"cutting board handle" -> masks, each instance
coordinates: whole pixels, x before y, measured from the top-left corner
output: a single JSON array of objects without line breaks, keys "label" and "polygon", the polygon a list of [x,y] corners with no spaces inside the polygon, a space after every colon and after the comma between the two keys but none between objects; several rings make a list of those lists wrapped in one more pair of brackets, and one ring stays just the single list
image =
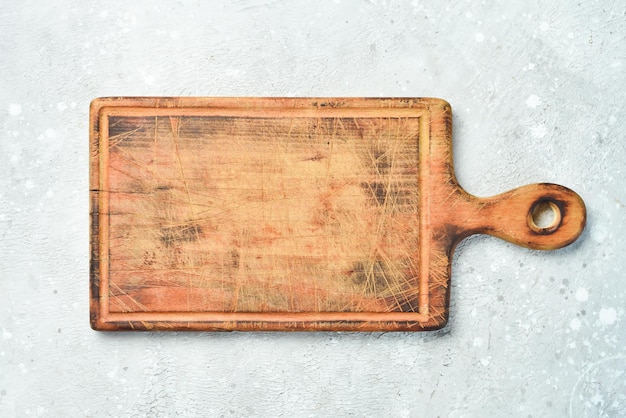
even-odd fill
[{"label": "cutting board handle", "polygon": [[524,247],[543,250],[550,250],[563,247],[575,241],[584,229],[586,217],[586,208],[580,196],[570,189],[556,184],[540,183],[520,187],[493,197],[483,198],[467,195],[464,199],[468,206],[459,220],[457,216],[458,225],[463,225],[466,229],[459,235],[466,236],[477,233],[489,234]]}]

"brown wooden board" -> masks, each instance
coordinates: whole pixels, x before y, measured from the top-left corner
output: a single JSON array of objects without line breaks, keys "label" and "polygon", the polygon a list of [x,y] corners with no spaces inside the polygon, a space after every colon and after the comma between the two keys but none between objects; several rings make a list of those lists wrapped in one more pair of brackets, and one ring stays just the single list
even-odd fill
[{"label": "brown wooden board", "polygon": [[[553,249],[573,243],[585,225],[585,207],[579,196],[569,189],[553,184],[528,185],[491,198],[480,198],[467,194],[455,181],[451,155],[451,106],[441,99],[273,98],[103,98],[92,101],[90,120],[91,152],[91,326],[99,330],[311,330],[416,331],[440,328],[448,321],[451,255],[458,241],[474,233],[487,233],[532,249]],[[537,209],[552,211],[552,221],[545,225],[538,222]]]}]

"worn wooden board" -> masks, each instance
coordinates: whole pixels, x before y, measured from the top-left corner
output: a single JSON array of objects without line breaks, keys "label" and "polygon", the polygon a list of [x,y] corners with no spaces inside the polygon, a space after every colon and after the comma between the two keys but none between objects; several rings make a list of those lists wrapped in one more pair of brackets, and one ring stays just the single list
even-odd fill
[{"label": "worn wooden board", "polygon": [[[98,330],[426,330],[444,327],[448,314],[451,255],[458,241],[473,233],[487,233],[530,248],[552,249],[567,245],[577,238],[585,224],[585,207],[580,197],[570,190],[554,184],[533,184],[487,199],[468,195],[455,181],[451,156],[451,108],[446,101],[435,99],[148,98],[102,98],[91,102],[91,325]],[[553,220],[545,225],[537,225],[536,206],[552,209]]]}]

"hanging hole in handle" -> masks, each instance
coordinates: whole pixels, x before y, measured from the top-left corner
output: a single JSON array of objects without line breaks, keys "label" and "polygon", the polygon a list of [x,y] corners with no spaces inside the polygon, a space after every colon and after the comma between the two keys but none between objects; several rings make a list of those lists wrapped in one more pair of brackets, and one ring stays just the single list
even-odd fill
[{"label": "hanging hole in handle", "polygon": [[561,210],[560,209],[555,202],[547,199],[543,199],[535,202],[530,209],[527,218],[527,223],[531,230],[539,234],[549,234],[555,231],[560,226],[562,218]]}]

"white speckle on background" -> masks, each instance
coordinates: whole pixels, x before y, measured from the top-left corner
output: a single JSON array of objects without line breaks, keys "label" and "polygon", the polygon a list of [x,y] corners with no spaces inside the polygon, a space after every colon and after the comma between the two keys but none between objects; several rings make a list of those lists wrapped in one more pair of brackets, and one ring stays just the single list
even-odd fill
[{"label": "white speckle on background", "polygon": [[545,137],[546,133],[546,129],[545,125],[541,124],[539,125],[533,126],[531,129],[531,135],[535,138],[539,139]]},{"label": "white speckle on background", "polygon": [[12,116],[17,116],[21,114],[22,110],[22,108],[20,104],[16,104],[14,103],[9,105],[9,114]]},{"label": "white speckle on background", "polygon": [[590,400],[591,404],[598,405],[600,405],[604,403],[605,402],[603,396],[598,393],[597,393],[592,396],[591,396]]},{"label": "white speckle on background", "polygon": [[541,23],[540,26],[541,31],[543,31],[544,32],[549,30],[550,29],[550,25],[546,22],[545,21]]},{"label": "white speckle on background", "polygon": [[10,331],[3,329],[2,334],[2,338],[5,340],[11,339],[13,335]]},{"label": "white speckle on background", "polygon": [[50,128],[49,128],[45,130],[45,135],[48,139],[52,139],[56,137],[56,132],[54,129]]},{"label": "white speckle on background", "polygon": [[606,240],[608,233],[606,229],[602,226],[601,225],[597,225],[596,227],[591,230],[591,237],[594,241],[598,243],[602,243]]},{"label": "white speckle on background", "polygon": [[581,321],[577,318],[573,318],[570,322],[570,328],[575,331],[579,330],[581,325]]},{"label": "white speckle on background", "polygon": [[609,325],[613,324],[616,320],[617,318],[617,314],[616,310],[612,307],[608,308],[602,308],[599,313],[599,317],[600,321],[603,325]]},{"label": "white speckle on background", "polygon": [[584,288],[578,288],[575,295],[576,300],[580,302],[584,302],[587,301],[589,296],[589,292]]},{"label": "white speckle on background", "polygon": [[473,346],[476,347],[481,347],[483,343],[483,339],[480,337],[475,337],[473,341]]},{"label": "white speckle on background", "polygon": [[483,33],[479,32],[475,34],[475,40],[480,43],[482,43],[485,39],[485,35]]},{"label": "white speckle on background", "polygon": [[169,35],[171,39],[172,39],[176,40],[180,38],[180,33],[177,31],[170,31]]},{"label": "white speckle on background", "polygon": [[485,367],[487,367],[490,363],[490,357],[485,357],[480,360],[481,365]]},{"label": "white speckle on background", "polygon": [[535,108],[541,104],[541,100],[540,99],[537,95],[533,94],[529,96],[526,101],[526,105],[531,108]]},{"label": "white speckle on background", "polygon": [[60,113],[61,112],[65,111],[68,107],[64,102],[61,102],[57,103],[57,109]]}]

